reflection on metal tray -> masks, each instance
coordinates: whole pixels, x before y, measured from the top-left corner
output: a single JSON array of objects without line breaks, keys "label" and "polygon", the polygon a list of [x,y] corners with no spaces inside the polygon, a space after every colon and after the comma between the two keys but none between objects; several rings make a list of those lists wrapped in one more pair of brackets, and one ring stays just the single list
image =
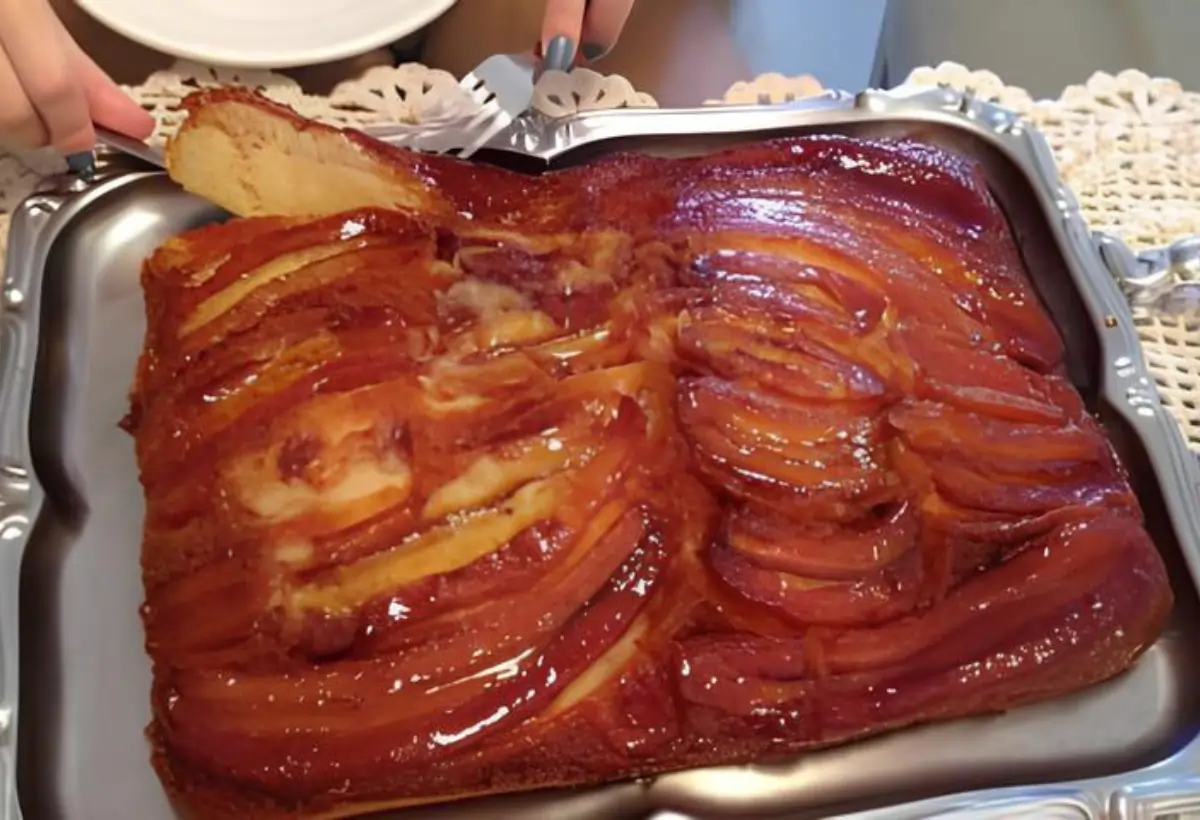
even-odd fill
[{"label": "reflection on metal tray", "polygon": [[[1031,277],[1067,341],[1071,376],[1109,431],[1129,470],[1170,570],[1178,602],[1169,630],[1130,673],[1086,692],[995,716],[920,727],[803,757],[790,765],[715,768],[582,792],[532,794],[401,813],[403,818],[607,818],[829,817],[839,813],[857,818],[1150,817],[1200,806],[1200,613],[1196,592],[1200,569],[1200,473],[1144,368],[1119,278],[1139,275],[1109,243],[1104,258],[1060,182],[1044,142],[1001,109],[941,89],[840,95],[774,108],[604,112],[523,127],[492,145],[491,160],[522,168],[568,165],[621,148],[679,155],[769,135],[819,131],[917,138],[977,157],[1011,223]],[[142,509],[131,440],[117,430],[144,327],[139,262],[164,238],[223,216],[156,173],[118,173],[111,168],[88,187],[37,194],[14,216],[0,330],[0,767],[7,790],[1,818],[164,818],[172,815],[148,761],[142,729],[148,718],[149,672],[137,609],[142,595],[138,558]]]}]

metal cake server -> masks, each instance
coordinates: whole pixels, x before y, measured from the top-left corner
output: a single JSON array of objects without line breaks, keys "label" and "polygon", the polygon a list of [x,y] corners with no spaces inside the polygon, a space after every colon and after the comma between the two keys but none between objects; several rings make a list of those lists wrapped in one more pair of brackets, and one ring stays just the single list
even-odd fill
[{"label": "metal cake server", "polygon": [[[361,129],[364,134],[389,144],[429,153],[456,153],[461,159],[469,158],[529,109],[533,97],[535,61],[531,55],[499,54],[486,59],[460,81],[459,85],[480,108],[468,122],[437,123],[425,130],[394,126],[375,126]],[[160,168],[165,167],[165,159],[161,148],[100,126],[95,126],[97,145],[129,155]],[[94,164],[89,164],[89,170],[94,172]]]}]

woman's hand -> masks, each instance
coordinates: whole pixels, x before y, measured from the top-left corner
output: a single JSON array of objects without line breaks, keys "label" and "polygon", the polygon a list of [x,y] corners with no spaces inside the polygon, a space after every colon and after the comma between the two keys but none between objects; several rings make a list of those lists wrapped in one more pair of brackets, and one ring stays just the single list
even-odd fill
[{"label": "woman's hand", "polygon": [[0,144],[12,148],[33,148],[51,145],[66,155],[90,151],[94,145],[93,122],[136,138],[147,138],[154,129],[154,119],[116,85],[76,44],[45,0],[0,0]]},{"label": "woman's hand", "polygon": [[541,35],[541,52],[544,70],[568,71],[576,64],[593,62],[603,57],[616,42],[632,10],[635,0],[547,0]]}]

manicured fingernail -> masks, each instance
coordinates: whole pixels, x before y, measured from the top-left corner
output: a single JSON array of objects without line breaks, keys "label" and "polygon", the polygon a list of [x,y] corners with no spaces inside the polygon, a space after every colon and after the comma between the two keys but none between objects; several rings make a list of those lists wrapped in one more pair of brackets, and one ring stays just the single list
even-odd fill
[{"label": "manicured fingernail", "polygon": [[603,44],[595,43],[584,43],[581,48],[581,52],[585,60],[589,62],[593,62],[605,56],[609,52],[609,47]]},{"label": "manicured fingernail", "polygon": [[85,180],[90,180],[95,174],[95,158],[91,151],[72,153],[66,157],[68,169],[71,173]]},{"label": "manicured fingernail", "polygon": [[575,55],[575,45],[573,41],[564,35],[558,35],[551,39],[545,49],[543,64],[544,70],[570,71]]}]

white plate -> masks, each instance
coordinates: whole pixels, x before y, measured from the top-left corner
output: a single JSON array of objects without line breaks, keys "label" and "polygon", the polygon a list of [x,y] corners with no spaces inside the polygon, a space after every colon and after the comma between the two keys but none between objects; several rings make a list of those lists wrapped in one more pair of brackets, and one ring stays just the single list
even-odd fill
[{"label": "white plate", "polygon": [[264,68],[279,68],[320,63],[358,55],[398,40],[422,28],[452,6],[456,0],[77,0],[78,5],[101,23],[128,38],[165,53],[213,65]]}]

